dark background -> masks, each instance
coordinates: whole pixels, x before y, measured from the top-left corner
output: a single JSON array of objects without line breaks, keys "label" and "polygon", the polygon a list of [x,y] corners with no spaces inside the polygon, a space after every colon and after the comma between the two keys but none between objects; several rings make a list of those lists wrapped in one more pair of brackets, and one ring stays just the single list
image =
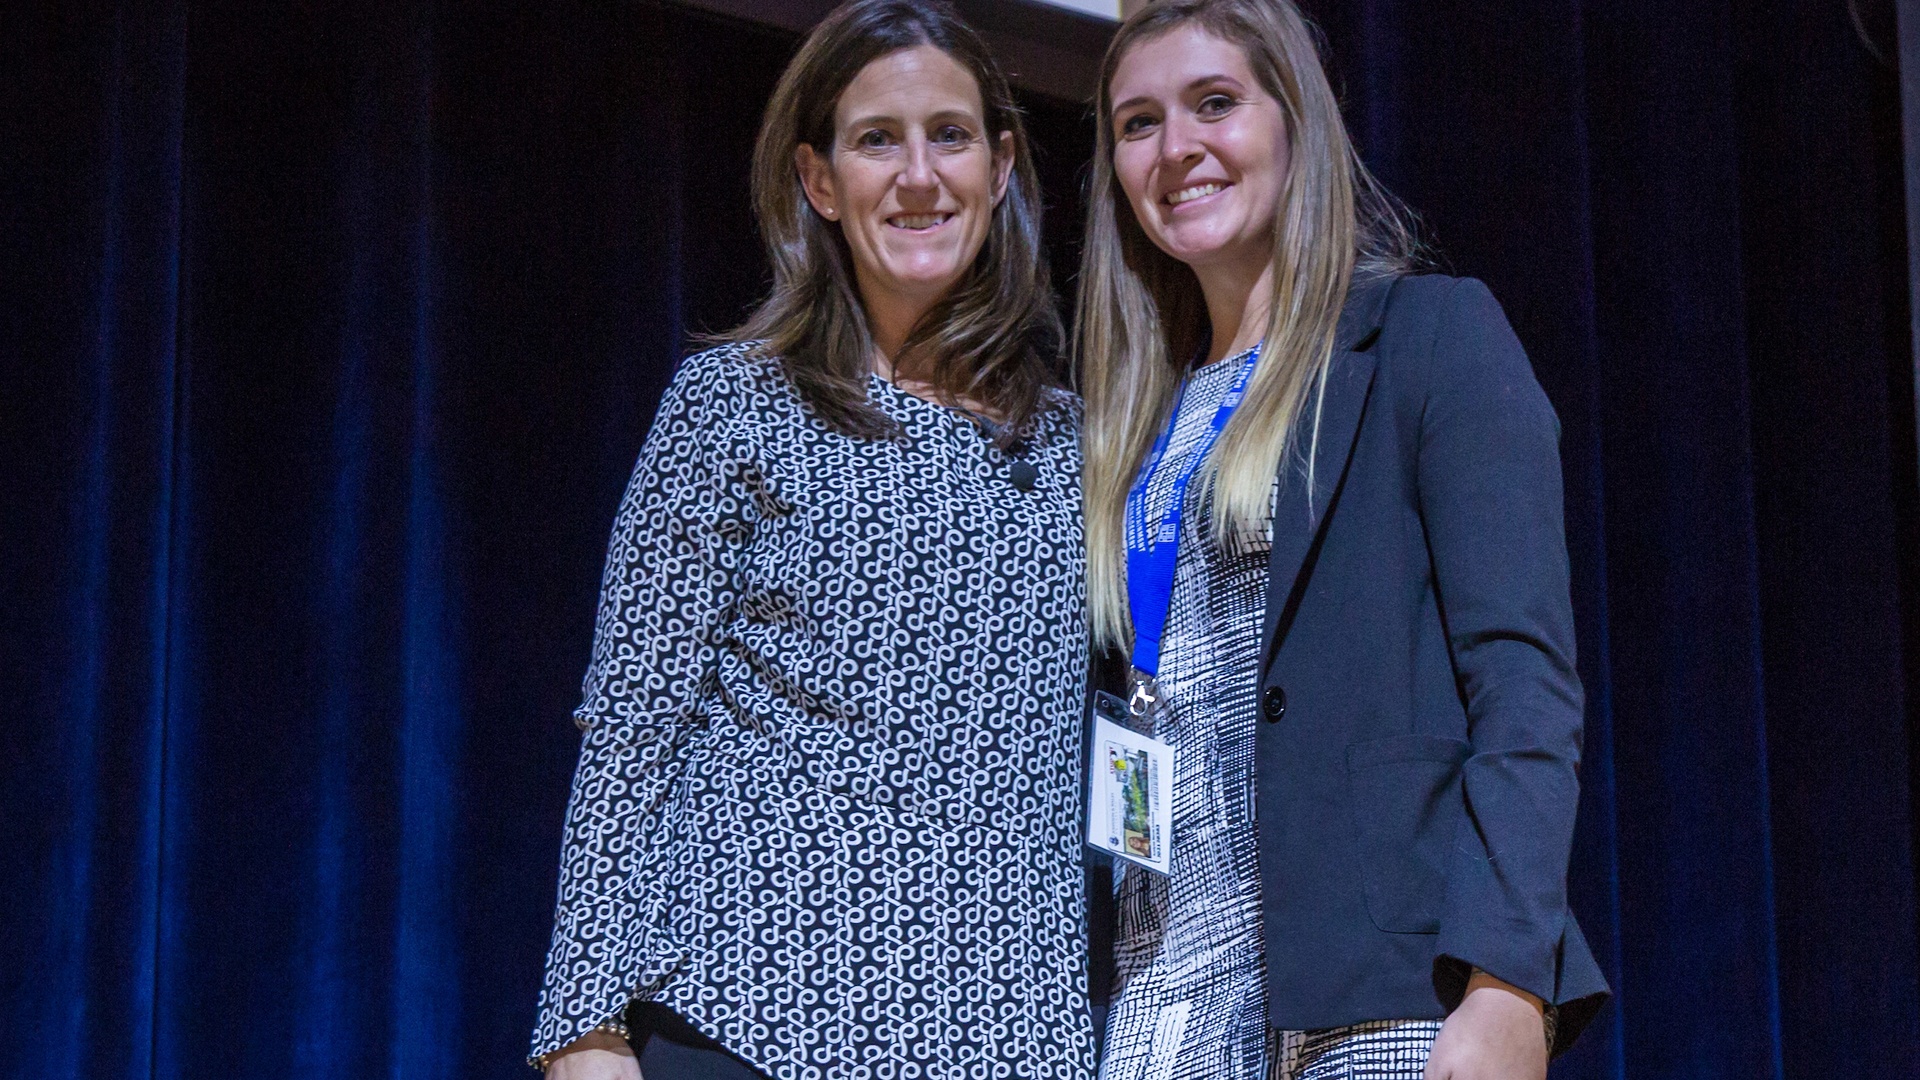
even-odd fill
[{"label": "dark background", "polygon": [[[568,720],[585,660],[607,527],[654,402],[693,331],[725,329],[765,285],[744,190],[751,135],[792,36],[649,3],[82,2],[8,12],[0,23],[0,818],[0,1074],[9,1077],[516,1077],[524,1073],[576,735]],[[1485,278],[1506,305],[1562,418],[1575,601],[1591,709],[1573,900],[1618,996],[1556,1078],[1912,1077],[1920,1073],[1911,743],[1920,677],[1920,570],[1898,111],[1891,33],[1830,0],[1317,0],[1354,132],[1380,175],[1423,213],[1451,271]],[[1058,278],[1069,291],[1089,120],[1080,106],[1030,96]]]}]

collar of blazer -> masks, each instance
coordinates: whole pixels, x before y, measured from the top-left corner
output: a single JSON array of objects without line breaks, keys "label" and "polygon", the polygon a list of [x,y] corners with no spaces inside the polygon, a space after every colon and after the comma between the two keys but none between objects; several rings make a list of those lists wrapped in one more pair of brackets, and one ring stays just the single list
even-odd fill
[{"label": "collar of blazer", "polygon": [[1359,430],[1370,396],[1376,364],[1371,351],[1384,323],[1387,303],[1397,277],[1378,277],[1353,282],[1337,327],[1334,350],[1316,422],[1311,400],[1303,435],[1317,446],[1309,498],[1306,441],[1281,464],[1274,505],[1262,672],[1271,664],[1291,626],[1314,561],[1345,484]]}]

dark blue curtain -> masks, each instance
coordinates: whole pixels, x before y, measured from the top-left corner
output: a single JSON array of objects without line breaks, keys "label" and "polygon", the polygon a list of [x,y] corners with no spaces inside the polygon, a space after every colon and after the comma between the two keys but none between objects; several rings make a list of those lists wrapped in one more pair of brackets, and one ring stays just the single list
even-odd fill
[{"label": "dark blue curtain", "polygon": [[[744,161],[791,38],[643,3],[519,5],[79,1],[10,13],[0,39],[0,858],[0,1075],[12,1077],[521,1076],[576,736],[567,720],[584,662],[606,529],[655,399],[692,331],[726,327],[765,284],[746,202]],[[1485,277],[1507,305],[1563,418],[1578,618],[1592,707],[1574,899],[1619,997],[1556,1077],[1905,1077],[1920,1074],[1920,1012],[1911,762],[1920,586],[1895,87],[1836,2],[1320,0],[1354,129],[1383,177],[1423,211],[1453,271]],[[1030,101],[1051,206],[1050,248],[1066,277],[1088,136],[1081,108]]]},{"label": "dark blue curtain", "polygon": [[1590,704],[1572,899],[1615,988],[1615,1005],[1556,1072],[1564,1077],[1910,1077],[1920,1075],[1910,743],[1914,732],[1916,533],[1911,351],[1907,340],[1899,108],[1889,34],[1843,0],[1318,1],[1359,141],[1387,183],[1425,213],[1453,269],[1485,278],[1505,304],[1564,423],[1563,455],[1581,658]]}]

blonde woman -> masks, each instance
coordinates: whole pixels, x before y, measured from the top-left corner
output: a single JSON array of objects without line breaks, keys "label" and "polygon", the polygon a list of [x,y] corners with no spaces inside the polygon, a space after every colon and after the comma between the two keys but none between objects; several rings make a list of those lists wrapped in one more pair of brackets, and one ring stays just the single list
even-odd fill
[{"label": "blonde woman", "polygon": [[1477,280],[1413,275],[1412,245],[1396,211],[1355,157],[1303,18],[1288,0],[1172,0],[1147,7],[1122,26],[1107,56],[1097,102],[1098,136],[1076,332],[1088,411],[1085,437],[1090,616],[1096,640],[1131,655],[1130,720],[1173,748],[1171,872],[1129,865],[1118,887],[1117,973],[1103,1065],[1106,1079],[1538,1080],[1605,997],[1604,983],[1565,901],[1565,877],[1577,800],[1583,695],[1575,669],[1555,417],[1497,303]]},{"label": "blonde woman", "polygon": [[553,938],[532,1055],[554,1080],[878,1080],[922,1076],[1087,1080],[1093,1071],[1080,869],[1078,760],[1086,671],[1077,402],[1049,374],[1062,337],[1039,247],[1039,197],[1018,112],[983,43],[944,5],[923,0],[854,0],[814,29],[777,85],[754,156],[755,207],[774,268],[773,293],[729,343],[688,359],[663,398],[614,527],[583,701],[575,716],[584,734],[569,812]]}]

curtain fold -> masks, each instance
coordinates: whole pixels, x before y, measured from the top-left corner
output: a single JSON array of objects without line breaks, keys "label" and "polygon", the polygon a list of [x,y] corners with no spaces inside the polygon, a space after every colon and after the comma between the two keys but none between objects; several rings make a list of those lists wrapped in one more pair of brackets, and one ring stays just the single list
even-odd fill
[{"label": "curtain fold", "polygon": [[1905,1076],[1920,1072],[1911,775],[1915,518],[1897,87],[1839,3],[1485,3],[1310,3],[1326,27],[1363,151],[1389,185],[1424,213],[1453,271],[1485,277],[1508,309],[1560,414],[1582,675],[1589,692],[1588,746],[1571,881],[1573,902],[1616,990],[1612,1009],[1555,1072],[1558,1077]]},{"label": "curtain fold", "polygon": [[[176,3],[120,10],[64,10],[17,21],[1,47],[19,102],[9,101],[5,163],[3,344],[6,376],[0,395],[0,438],[9,465],[0,471],[1,605],[8,613],[0,670],[8,751],[0,768],[0,818],[9,837],[0,889],[7,941],[0,977],[12,1019],[0,1035],[0,1059],[22,1075],[145,1075],[151,1067],[161,915],[165,735],[169,713],[177,500],[183,10]],[[56,115],[32,107],[50,99],[70,103]]]}]

